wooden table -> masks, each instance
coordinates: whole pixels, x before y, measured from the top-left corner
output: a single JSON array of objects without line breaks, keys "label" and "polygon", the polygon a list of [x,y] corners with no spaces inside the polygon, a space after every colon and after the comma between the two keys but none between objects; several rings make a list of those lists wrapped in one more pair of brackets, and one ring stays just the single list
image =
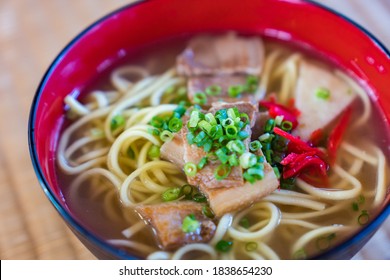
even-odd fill
[{"label": "wooden table", "polygon": [[[129,2],[124,0],[0,0],[0,173],[0,259],[94,259],[93,255],[80,243],[68,229],[41,190],[32,167],[28,151],[27,136],[27,121],[32,99],[39,82],[49,64],[62,48],[78,33],[88,25],[105,14]],[[363,25],[390,47],[390,1],[386,0],[367,1],[363,0],[355,1],[319,0],[319,2],[327,4],[344,13]],[[355,258],[362,259],[390,259],[390,218],[374,237]]]}]

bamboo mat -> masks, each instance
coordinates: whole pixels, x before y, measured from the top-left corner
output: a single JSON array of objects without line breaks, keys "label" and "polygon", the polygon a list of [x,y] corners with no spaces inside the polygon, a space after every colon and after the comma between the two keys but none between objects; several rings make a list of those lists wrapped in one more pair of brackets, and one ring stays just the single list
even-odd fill
[{"label": "bamboo mat", "polygon": [[[66,226],[45,196],[38,183],[30,161],[27,143],[27,121],[32,99],[41,78],[51,61],[70,40],[85,27],[100,17],[130,1],[118,0],[0,0],[0,7],[0,259],[94,259],[93,255],[78,241]],[[327,4],[344,13],[365,26],[388,46],[390,46],[390,1],[386,0],[369,1],[363,0],[353,1],[322,0],[318,2]],[[360,259],[390,259],[390,218],[373,238],[355,258]]]}]

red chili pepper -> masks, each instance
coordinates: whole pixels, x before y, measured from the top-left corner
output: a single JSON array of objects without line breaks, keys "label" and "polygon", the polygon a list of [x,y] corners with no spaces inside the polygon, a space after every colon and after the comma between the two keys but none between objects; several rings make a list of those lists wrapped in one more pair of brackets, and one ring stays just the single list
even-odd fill
[{"label": "red chili pepper", "polygon": [[274,118],[278,116],[283,116],[283,120],[285,121],[289,121],[292,123],[292,127],[294,128],[298,125],[297,116],[297,112],[290,109],[289,108],[271,101],[267,102],[268,101],[261,101],[260,100],[259,105],[264,107],[268,109],[268,112],[271,117]]},{"label": "red chili pepper", "polygon": [[300,153],[312,152],[320,158],[325,161],[326,161],[326,156],[324,152],[323,152],[319,149],[311,146],[307,143],[302,140],[298,137],[294,136],[287,132],[277,127],[274,127],[273,132],[274,130],[274,133],[283,137],[289,140],[288,147],[288,152],[293,153],[302,154]]},{"label": "red chili pepper", "polygon": [[292,153],[282,160],[281,163],[284,167],[283,170],[283,178],[285,179],[298,176],[300,175],[302,171],[307,171],[308,169],[312,172],[315,172],[319,174],[324,177],[328,176],[327,175],[327,164],[321,159],[315,155],[313,151],[309,152],[300,154]]},{"label": "red chili pepper", "polygon": [[333,129],[328,139],[327,150],[330,164],[333,165],[336,159],[338,149],[341,143],[343,137],[351,116],[352,111],[352,107],[348,107],[343,114],[335,128]]},{"label": "red chili pepper", "polygon": [[324,135],[324,133],[322,129],[318,129],[314,131],[313,131],[310,136],[309,141],[308,141],[311,146],[318,146],[318,145],[322,139]]}]

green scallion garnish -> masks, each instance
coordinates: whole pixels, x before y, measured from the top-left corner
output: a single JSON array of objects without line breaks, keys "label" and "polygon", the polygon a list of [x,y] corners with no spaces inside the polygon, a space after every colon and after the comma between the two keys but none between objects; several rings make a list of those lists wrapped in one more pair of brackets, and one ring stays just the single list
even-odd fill
[{"label": "green scallion garnish", "polygon": [[244,86],[240,85],[233,85],[228,88],[228,93],[229,97],[237,98],[238,97],[244,92],[245,88]]},{"label": "green scallion garnish", "polygon": [[292,130],[293,126],[292,122],[288,121],[283,121],[281,125],[281,129],[285,131],[287,131],[287,132]]},{"label": "green scallion garnish", "polygon": [[168,123],[168,127],[171,132],[177,132],[181,129],[183,124],[181,119],[176,117],[172,118],[171,118]]},{"label": "green scallion garnish", "polygon": [[256,140],[255,140],[251,142],[249,146],[249,148],[251,152],[255,152],[262,148],[260,141]]},{"label": "green scallion garnish", "polygon": [[231,247],[232,247],[233,243],[232,241],[221,240],[216,244],[215,248],[220,252],[226,253],[226,252],[230,251]]},{"label": "green scallion garnish", "polygon": [[256,155],[253,154],[249,152],[246,152],[242,154],[239,159],[240,165],[243,169],[247,169],[256,164],[257,163],[257,159]]},{"label": "green scallion garnish", "polygon": [[258,245],[256,242],[247,242],[245,245],[245,250],[249,252],[255,251],[257,249]]},{"label": "green scallion garnish", "polygon": [[197,166],[197,167],[199,170],[203,169],[203,167],[207,164],[208,160],[207,156],[206,156],[202,158],[199,162]]},{"label": "green scallion garnish", "polygon": [[222,180],[224,179],[230,174],[231,170],[231,166],[230,166],[226,164],[221,164],[215,169],[214,173],[214,177],[218,180]]},{"label": "green scallion garnish", "polygon": [[154,159],[156,159],[160,157],[160,147],[156,145],[152,145],[149,150],[148,153],[148,157],[153,160]]},{"label": "green scallion garnish", "polygon": [[181,189],[182,188],[169,188],[161,194],[161,197],[164,202],[172,201],[178,199],[180,197]]},{"label": "green scallion garnish", "polygon": [[248,229],[250,227],[250,223],[248,218],[247,217],[243,217],[239,222],[239,225],[246,229]]},{"label": "green scallion garnish", "polygon": [[204,195],[201,193],[197,193],[193,195],[193,201],[200,203],[206,202],[207,200],[205,196],[206,195]]},{"label": "green scallion garnish", "polygon": [[368,223],[369,221],[369,215],[367,210],[362,210],[361,214],[359,215],[358,220],[359,225],[364,225]]},{"label": "green scallion garnish", "polygon": [[315,94],[317,98],[324,100],[328,100],[330,97],[330,92],[327,88],[321,87],[320,87],[316,89]]},{"label": "green scallion garnish", "polygon": [[184,171],[186,175],[192,177],[196,175],[197,171],[197,167],[194,163],[188,162],[184,165]]},{"label": "green scallion garnish", "polygon": [[205,205],[202,207],[202,211],[203,215],[211,219],[213,219],[215,216],[214,212],[212,210],[209,206]]},{"label": "green scallion garnish", "polygon": [[316,241],[316,246],[318,250],[325,250],[329,248],[332,240],[336,237],[336,234],[334,233],[332,233],[327,236],[323,236],[318,238]]},{"label": "green scallion garnish", "polygon": [[298,250],[293,254],[293,258],[299,260],[305,260],[307,257],[307,255],[304,249],[303,248]]},{"label": "green scallion garnish", "polygon": [[111,130],[114,131],[123,126],[124,126],[125,122],[125,120],[124,116],[120,115],[116,115],[116,116],[112,118],[111,123]]},{"label": "green scallion garnish", "polygon": [[167,142],[171,140],[172,140],[172,139],[174,135],[169,130],[165,130],[160,133],[160,138],[163,142]]},{"label": "green scallion garnish", "polygon": [[184,195],[186,199],[192,199],[192,195],[194,188],[192,185],[186,184],[187,185],[183,185],[180,189],[180,195]]},{"label": "green scallion garnish", "polygon": [[198,93],[195,93],[193,98],[193,102],[200,105],[203,105],[207,103],[207,97],[205,93],[201,92],[196,92]]},{"label": "green scallion garnish", "polygon": [[182,231],[186,233],[191,233],[197,231],[200,227],[201,226],[200,222],[196,220],[196,218],[194,214],[190,214],[183,219],[182,226]]},{"label": "green scallion garnish", "polygon": [[222,90],[222,88],[220,86],[216,85],[210,85],[212,86],[208,86],[205,90],[205,93],[209,95],[214,96],[221,94]]}]

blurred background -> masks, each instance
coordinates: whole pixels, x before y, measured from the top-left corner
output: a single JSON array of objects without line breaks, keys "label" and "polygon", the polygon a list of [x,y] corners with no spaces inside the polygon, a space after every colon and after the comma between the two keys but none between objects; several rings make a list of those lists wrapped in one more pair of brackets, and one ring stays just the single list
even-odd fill
[{"label": "blurred background", "polygon": [[[27,140],[27,125],[29,112],[32,100],[40,80],[53,59],[71,39],[87,26],[102,16],[132,1],[125,0],[0,0],[0,259],[94,259],[93,255],[76,239],[61,219],[40,188],[31,164]],[[328,6],[352,19],[364,27],[390,48],[390,0],[316,0],[322,4]],[[353,259],[390,259],[390,218],[385,223],[370,241]]]}]

